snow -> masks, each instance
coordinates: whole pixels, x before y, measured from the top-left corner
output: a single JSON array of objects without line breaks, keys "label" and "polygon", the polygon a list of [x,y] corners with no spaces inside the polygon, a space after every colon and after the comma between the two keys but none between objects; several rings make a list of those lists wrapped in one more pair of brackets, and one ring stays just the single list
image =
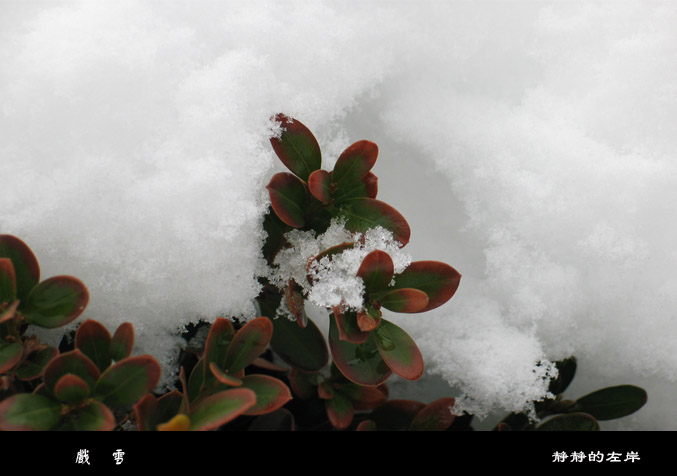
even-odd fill
[{"label": "snow", "polygon": [[457,294],[448,304],[424,315],[390,317],[414,336],[424,354],[428,374],[452,384],[461,406],[481,414],[518,408],[543,395],[550,362],[574,353],[581,367],[569,396],[579,396],[606,385],[635,384],[647,388],[650,403],[618,426],[636,429],[676,429],[677,419],[671,396],[677,373],[677,256],[675,134],[677,119],[677,6],[666,2],[371,2],[293,1],[211,2],[109,1],[0,2],[0,175],[3,179],[0,232],[18,235],[34,248],[45,276],[71,273],[86,282],[92,296],[85,317],[101,320],[112,330],[123,321],[135,322],[138,352],[154,353],[169,369],[177,345],[176,330],[186,323],[222,315],[252,318],[261,270],[262,215],[267,208],[266,184],[274,172],[283,170],[269,146],[270,116],[281,111],[299,119],[318,136],[326,170],[350,143],[365,138],[379,144],[379,198],[399,209],[412,225],[412,240],[404,250],[414,260],[434,259],[447,262],[464,274]]}]

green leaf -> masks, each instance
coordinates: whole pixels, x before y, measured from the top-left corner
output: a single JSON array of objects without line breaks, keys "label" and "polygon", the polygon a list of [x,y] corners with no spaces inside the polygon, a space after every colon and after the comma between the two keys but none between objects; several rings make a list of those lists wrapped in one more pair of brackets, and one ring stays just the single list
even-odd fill
[{"label": "green leaf", "polygon": [[286,167],[303,180],[307,181],[310,174],[314,171],[321,168],[321,151],[318,143],[316,139],[309,129],[299,121],[282,114],[277,114],[274,119],[281,123],[282,133],[279,138],[271,138],[270,141],[274,151],[279,158]]},{"label": "green leaf", "polygon": [[196,363],[191,372],[184,390],[186,396],[189,402],[194,402],[199,397],[207,375],[206,370],[207,366],[203,357]]},{"label": "green leaf", "polygon": [[[523,413],[511,412],[499,422],[499,425],[502,424],[507,426],[510,430],[515,431],[521,431],[525,430],[530,423],[528,416]],[[493,430],[501,431],[498,425]]]},{"label": "green leaf", "polygon": [[57,276],[46,280],[38,285],[31,291],[22,307],[26,322],[45,328],[54,328],[62,326],[74,320],[84,311],[89,299],[89,295],[87,289],[81,281],[71,276]]},{"label": "green leaf", "polygon": [[140,399],[134,404],[133,409],[137,426],[139,431],[154,431],[158,421],[157,414],[157,399],[153,394],[149,393]]},{"label": "green leaf", "polygon": [[417,380],[423,374],[424,364],[420,351],[411,337],[403,330],[391,322],[381,319],[381,324],[373,331],[375,338],[376,345],[381,356],[386,363],[395,373],[408,380]]},{"label": "green leaf", "polygon": [[374,387],[359,385],[349,381],[348,383],[334,384],[335,391],[349,398],[353,403],[356,410],[370,410],[378,406],[386,401],[388,396],[385,385]]},{"label": "green leaf", "polygon": [[366,198],[355,198],[345,202],[339,213],[346,218],[346,222],[345,226],[349,231],[358,232],[365,232],[378,226],[380,226],[392,232],[394,239],[398,241],[404,246],[409,242],[410,236],[410,228],[407,222],[399,212],[389,205],[376,199]]},{"label": "green leaf", "polygon": [[215,362],[209,362],[209,369],[213,377],[221,383],[230,386],[237,387],[242,386],[243,383],[241,379],[238,378],[226,373],[220,369],[218,367]]},{"label": "green leaf", "polygon": [[29,247],[21,240],[11,235],[0,235],[0,258],[9,258],[12,262],[15,270],[17,293],[18,299],[24,302],[29,293],[38,284],[40,277],[40,270],[37,259]]},{"label": "green leaf", "polygon": [[0,258],[0,304],[14,302],[17,298],[17,290],[15,270],[12,261],[8,258]]},{"label": "green leaf", "polygon": [[41,350],[32,354],[16,372],[16,376],[19,380],[28,381],[39,377],[43,374],[45,367],[52,359],[58,355],[58,349],[55,347],[49,346]]},{"label": "green leaf", "polygon": [[357,425],[356,431],[379,431],[375,422],[371,420],[364,420]]},{"label": "green leaf", "polygon": [[206,340],[204,355],[205,365],[209,365],[213,361],[219,369],[226,369],[226,358],[229,346],[235,335],[235,330],[230,320],[222,318],[218,318],[212,325]]},{"label": "green leaf", "polygon": [[274,412],[259,416],[252,422],[247,431],[293,431],[295,426],[293,414],[284,408],[280,408]]},{"label": "green leaf", "polygon": [[243,380],[243,387],[251,389],[256,395],[256,404],[244,413],[248,415],[261,415],[276,411],[293,398],[288,387],[281,381],[273,377],[265,375],[254,374],[245,376]]},{"label": "green leaf", "polygon": [[329,341],[329,345],[334,362],[342,374],[351,381],[360,385],[377,386],[383,383],[392,373],[392,371],[385,362],[378,351],[373,335],[370,335],[367,341],[362,344],[354,344],[346,341],[340,340],[337,326],[333,319],[330,319]]},{"label": "green leaf", "polygon": [[371,169],[374,165],[377,159],[378,153],[378,148],[376,144],[370,141],[362,140],[351,145],[339,156],[333,170],[331,177],[332,183],[338,188],[360,181]]},{"label": "green leaf", "polygon": [[61,405],[47,397],[40,395],[21,393],[8,398],[0,402],[0,431],[20,431],[33,430],[42,431],[49,430],[58,424],[61,419]]},{"label": "green leaf", "polygon": [[412,288],[403,288],[390,291],[380,297],[379,300],[383,307],[394,312],[403,313],[416,313],[427,306],[429,301],[428,296],[425,292]]},{"label": "green leaf", "polygon": [[455,404],[455,398],[441,398],[427,405],[416,415],[409,428],[410,431],[444,431],[448,429],[454,421],[455,417],[451,412],[450,408]]},{"label": "green leaf", "polygon": [[158,423],[167,421],[179,413],[181,405],[184,396],[177,390],[173,390],[157,399],[156,416]]},{"label": "green leaf", "polygon": [[384,290],[390,283],[394,275],[394,264],[391,257],[385,251],[375,250],[368,254],[363,260],[357,272],[357,276],[361,278],[364,282],[366,294],[373,292]]},{"label": "green leaf", "polygon": [[273,323],[266,317],[259,317],[246,323],[235,335],[228,349],[225,366],[224,370],[231,374],[235,374],[249,365],[258,357],[263,353],[269,344],[273,333]]},{"label": "green leaf", "polygon": [[92,320],[86,320],[79,326],[75,336],[75,347],[82,351],[86,355],[95,363],[102,373],[111,364],[111,354],[110,350],[112,338],[109,332],[103,325],[96,321]]},{"label": "green leaf", "polygon": [[306,185],[294,175],[285,172],[281,172],[274,175],[266,187],[269,192],[272,207],[275,213],[280,219],[284,223],[295,228],[300,228],[304,226],[305,222],[305,212],[308,200],[308,193]]},{"label": "green leaf", "polygon": [[569,414],[559,415],[547,420],[536,428],[537,431],[599,431],[599,424],[595,418],[588,414],[584,413],[573,413]]},{"label": "green leaf", "polygon": [[301,372],[293,367],[289,373],[288,378],[291,389],[296,396],[302,399],[309,399],[317,396],[317,374],[312,374]]},{"label": "green leaf", "polygon": [[447,264],[436,261],[417,261],[411,263],[403,272],[395,277],[394,289],[411,288],[417,289],[426,293],[429,299],[428,305],[416,312],[425,312],[438,307],[447,302],[455,293],[459,285],[461,276],[456,270]]},{"label": "green leaf", "polygon": [[49,362],[45,368],[44,373],[44,382],[47,390],[53,394],[55,389],[55,385],[61,377],[67,374],[72,374],[78,376],[87,384],[90,389],[94,387],[101,374],[98,368],[91,359],[82,353],[79,349],[78,349],[58,355]]},{"label": "green leaf", "polygon": [[219,392],[203,400],[192,409],[190,416],[191,430],[198,431],[202,431],[215,429],[225,424],[241,415],[256,404],[256,395],[252,390],[245,388],[237,388]]},{"label": "green leaf", "polygon": [[560,361],[554,362],[558,370],[558,376],[549,383],[549,391],[555,395],[563,393],[570,384],[574,377],[577,365],[575,357],[570,357]]},{"label": "green leaf", "polygon": [[0,324],[6,322],[15,318],[16,316],[16,312],[18,308],[20,301],[16,300],[7,306],[4,310],[0,311]]},{"label": "green leaf", "polygon": [[576,402],[570,411],[587,413],[598,420],[609,420],[623,417],[632,414],[641,408],[647,402],[647,394],[645,390],[639,387],[628,385],[622,385],[602,389],[580,398]]},{"label": "green leaf", "polygon": [[0,342],[0,374],[4,373],[11,369],[19,362],[23,354],[23,348],[21,344],[17,342],[13,343],[4,343]]},{"label": "green leaf", "polygon": [[325,400],[325,407],[330,421],[333,427],[340,430],[348,428],[353,420],[354,414],[354,407],[350,400],[346,397],[340,394],[335,394],[333,398]]},{"label": "green leaf", "polygon": [[134,329],[132,324],[128,322],[123,322],[117,329],[114,334],[110,343],[110,355],[113,360],[120,361],[130,356],[134,345]]},{"label": "green leaf", "polygon": [[285,362],[291,366],[307,372],[319,371],[327,364],[329,357],[327,346],[323,335],[314,322],[309,319],[305,328],[301,328],[294,322],[282,317],[273,320],[274,331],[271,341],[272,348]]},{"label": "green leaf", "polygon": [[159,381],[161,370],[160,366],[152,356],[148,355],[126,358],[107,369],[101,376],[94,387],[94,394],[101,402],[114,407],[132,405],[147,393],[153,390]]},{"label": "green leaf", "polygon": [[373,410],[370,417],[381,431],[399,431],[408,430],[415,417],[426,405],[420,402],[409,400],[390,400]]},{"label": "green leaf", "polygon": [[90,394],[90,388],[84,380],[76,375],[68,373],[59,378],[54,387],[54,395],[59,401],[70,404],[75,404],[84,401]]},{"label": "green leaf", "polygon": [[310,192],[316,199],[325,204],[329,202],[330,198],[330,187],[331,177],[329,172],[320,169],[311,173],[308,179],[308,188]]},{"label": "green leaf", "polygon": [[88,404],[67,415],[62,423],[57,429],[60,431],[113,431],[116,425],[115,417],[110,409],[102,403],[92,399]]},{"label": "green leaf", "polygon": [[272,265],[275,257],[284,243],[284,234],[294,228],[281,221],[271,206],[264,218],[263,223],[263,227],[266,234],[266,238],[262,250],[264,257],[270,265]]}]

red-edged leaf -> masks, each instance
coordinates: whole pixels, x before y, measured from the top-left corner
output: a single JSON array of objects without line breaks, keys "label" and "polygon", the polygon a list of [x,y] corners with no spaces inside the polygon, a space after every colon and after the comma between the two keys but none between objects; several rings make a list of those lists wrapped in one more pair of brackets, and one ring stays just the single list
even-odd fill
[{"label": "red-edged leaf", "polygon": [[86,287],[79,279],[69,276],[56,276],[40,283],[31,291],[22,306],[25,322],[46,328],[53,328],[62,326],[76,319],[84,310],[89,300],[89,295]]},{"label": "red-edged leaf", "polygon": [[290,389],[281,381],[273,377],[265,375],[253,374],[255,375],[248,375],[243,378],[243,387],[248,388],[254,391],[256,395],[256,404],[250,408],[244,413],[247,415],[261,415],[275,411],[283,406],[292,399]]},{"label": "red-edged leaf", "polygon": [[40,270],[37,259],[29,247],[20,239],[11,235],[0,235],[0,258],[9,258],[13,263],[16,279],[17,296],[19,300],[24,301],[32,289],[38,284],[40,277]]},{"label": "red-edged leaf", "polygon": [[388,396],[384,385],[376,387],[370,387],[359,385],[352,383],[346,383],[344,384],[335,384],[336,391],[348,397],[353,403],[356,410],[364,411],[373,409],[386,401]]},{"label": "red-edged leaf", "polygon": [[45,367],[52,359],[58,355],[58,349],[55,347],[49,346],[32,354],[17,370],[15,375],[17,379],[26,381],[41,377],[44,371]]},{"label": "red-edged leaf", "polygon": [[331,177],[332,182],[338,188],[359,181],[369,172],[376,162],[378,154],[378,148],[376,144],[365,140],[361,140],[348,147],[339,157],[334,167]]},{"label": "red-edged leaf", "polygon": [[373,386],[377,386],[385,382],[392,372],[379,353],[372,335],[371,334],[366,342],[362,344],[354,344],[339,339],[337,326],[333,319],[330,319],[329,344],[334,362],[342,374],[351,381],[361,385]]},{"label": "red-edged leaf", "polygon": [[21,301],[17,300],[12,302],[9,306],[2,311],[0,311],[0,323],[8,321],[14,318],[20,302]]},{"label": "red-edged leaf", "polygon": [[411,337],[403,330],[391,322],[382,319],[380,325],[373,333],[378,351],[385,362],[393,371],[402,377],[409,380],[417,380],[423,374],[424,364],[420,351]]},{"label": "red-edged leaf", "polygon": [[293,414],[284,408],[282,408],[273,412],[263,415],[257,417],[248,428],[248,431],[293,431],[295,426]]},{"label": "red-edged leaf", "polygon": [[368,311],[361,311],[357,313],[357,324],[360,330],[364,332],[369,332],[377,328],[380,322],[381,315],[379,310],[373,309]]},{"label": "red-edged leaf", "polygon": [[308,179],[308,187],[311,194],[317,199],[323,203],[328,203],[330,199],[330,187],[331,177],[329,172],[320,169],[311,173]]},{"label": "red-edged leaf", "polygon": [[0,402],[0,431],[26,431],[33,430],[44,431],[49,430],[56,426],[62,418],[61,411],[61,405],[57,402],[49,398],[42,395],[20,393],[5,399]]},{"label": "red-edged leaf", "polygon": [[213,376],[220,382],[226,385],[237,387],[242,386],[243,382],[239,379],[231,375],[226,373],[219,369],[215,362],[209,362],[209,368]]},{"label": "red-edged leaf", "polygon": [[367,196],[369,198],[375,199],[377,195],[378,191],[378,177],[371,172],[369,172],[362,178],[362,182],[364,185]]},{"label": "red-edged leaf", "polygon": [[251,389],[245,388],[237,388],[219,392],[203,400],[192,408],[190,415],[190,429],[196,431],[203,431],[215,429],[225,424],[241,415],[256,404],[256,394]]},{"label": "red-edged leaf", "polygon": [[400,213],[389,205],[376,199],[366,198],[357,198],[346,201],[345,206],[341,209],[341,213],[346,219],[345,229],[356,232],[365,232],[370,229],[380,226],[392,232],[394,239],[400,242],[404,247],[409,241],[411,232],[408,223]]},{"label": "red-edged leaf", "polygon": [[273,325],[270,319],[266,317],[260,317],[250,321],[241,328],[235,335],[228,349],[224,370],[234,374],[248,366],[258,357],[264,352],[270,342],[273,332]]},{"label": "red-edged leaf", "polygon": [[17,298],[17,290],[15,270],[12,261],[8,258],[0,258],[0,304],[5,303],[14,302]]},{"label": "red-edged leaf", "polygon": [[293,367],[288,376],[291,389],[295,395],[302,399],[310,399],[317,395],[317,386],[315,382],[316,376],[313,374],[302,373]]},{"label": "red-edged leaf", "polygon": [[199,359],[193,368],[188,378],[187,383],[184,387],[184,393],[188,401],[191,402],[195,401],[200,395],[204,387],[206,387],[206,381],[211,379],[211,374],[207,372],[208,365],[207,367],[204,357]]},{"label": "red-edged leaf", "polygon": [[394,312],[405,313],[416,313],[427,306],[429,301],[427,294],[420,290],[412,288],[402,288],[393,290],[381,296],[379,300],[383,307]]},{"label": "red-edged leaf", "polygon": [[82,378],[70,373],[61,377],[56,383],[54,389],[54,394],[57,399],[68,404],[73,404],[81,402],[89,396],[91,389]]},{"label": "red-edged leaf", "polygon": [[307,199],[307,189],[305,184],[298,178],[290,173],[281,172],[274,175],[266,187],[269,192],[272,208],[281,221],[290,226],[297,228],[303,227],[305,223],[305,210]]},{"label": "red-edged leaf", "polygon": [[354,344],[362,344],[369,338],[369,332],[365,332],[360,329],[357,323],[357,316],[355,312],[351,311],[344,313],[340,312],[339,308],[335,307],[334,312],[340,340],[348,341]]},{"label": "red-edged leaf", "polygon": [[412,422],[409,429],[412,431],[445,431],[451,426],[455,418],[450,409],[455,403],[455,398],[441,398],[425,406],[416,416]]},{"label": "red-edged leaf", "polygon": [[230,320],[223,318],[217,318],[210,328],[205,344],[205,349],[204,354],[205,364],[215,363],[218,369],[225,369],[226,363],[226,357],[228,352],[228,348],[235,335],[235,330]]},{"label": "red-edged leaf", "polygon": [[154,431],[156,424],[157,400],[153,394],[149,393],[143,397],[132,407],[135,415],[138,428],[139,431]]},{"label": "red-edged leaf", "polygon": [[282,114],[277,114],[274,119],[280,123],[283,130],[280,138],[270,138],[271,144],[276,154],[287,168],[303,180],[307,181],[310,174],[321,167],[321,151],[318,143],[316,139],[309,129],[299,121]]},{"label": "red-edged leaf", "polygon": [[23,347],[19,342],[9,343],[0,342],[0,374],[5,373],[13,367],[20,361],[23,354]]},{"label": "red-edged leaf", "polygon": [[284,366],[278,365],[263,358],[257,358],[250,364],[259,368],[275,372],[285,372],[289,371],[289,368]]},{"label": "red-edged leaf", "polygon": [[178,414],[181,410],[181,406],[183,401],[183,394],[177,390],[174,390],[163,395],[157,399],[156,422],[162,422],[167,421],[172,417]]},{"label": "red-edged leaf", "polygon": [[417,261],[412,263],[403,272],[395,277],[395,281],[394,288],[398,289],[407,288],[414,288],[422,291],[426,293],[429,299],[428,305],[416,312],[425,312],[440,306],[449,300],[454,294],[459,286],[461,275],[452,267],[445,263],[434,261]]},{"label": "red-edged leaf", "polygon": [[376,423],[371,420],[364,420],[357,425],[356,431],[377,431],[377,428]]},{"label": "red-edged leaf", "polygon": [[112,338],[110,345],[110,350],[111,358],[116,361],[122,360],[130,356],[134,345],[134,329],[132,324],[128,322],[123,322],[116,330]]},{"label": "red-edged leaf", "polygon": [[378,250],[374,250],[365,257],[360,266],[357,272],[357,276],[361,278],[364,282],[366,293],[383,290],[390,284],[394,275],[394,264],[389,254],[384,251]]},{"label": "red-edged leaf", "polygon": [[318,397],[321,399],[326,400],[333,398],[334,394],[334,390],[331,384],[325,381],[320,383],[317,388]]},{"label": "red-edged leaf", "polygon": [[147,393],[153,390],[159,381],[161,369],[156,360],[150,354],[128,358],[118,362],[110,367],[101,376],[94,387],[93,392],[97,399],[110,406],[121,406],[132,405]]},{"label": "red-edged leaf", "polygon": [[536,427],[536,431],[599,431],[600,429],[599,422],[592,416],[588,414],[578,412],[580,413],[574,413],[559,415],[553,417],[545,421]]},{"label": "red-edged leaf", "polygon": [[116,425],[115,417],[110,409],[105,405],[95,400],[90,400],[87,404],[70,413],[65,417],[63,422],[55,429],[58,431],[111,431],[115,429]]},{"label": "red-edged leaf", "polygon": [[424,403],[408,400],[390,400],[373,410],[370,417],[376,424],[380,430],[387,431],[398,431],[407,430],[417,414],[426,406]]},{"label": "red-edged leaf", "polygon": [[103,325],[96,321],[92,320],[86,320],[79,326],[75,336],[75,347],[82,351],[86,355],[95,363],[102,373],[111,364],[111,356],[110,349],[112,338],[109,332]]},{"label": "red-edged leaf", "polygon": [[100,372],[95,363],[78,349],[61,354],[50,361],[45,368],[44,373],[44,382],[47,390],[53,394],[57,381],[63,376],[69,373],[76,375],[84,380],[90,389],[93,388],[100,376]]},{"label": "red-edged leaf", "polygon": [[348,428],[353,420],[354,414],[354,407],[350,400],[346,397],[340,394],[335,394],[333,398],[325,401],[325,407],[330,421],[333,427],[340,430]]}]

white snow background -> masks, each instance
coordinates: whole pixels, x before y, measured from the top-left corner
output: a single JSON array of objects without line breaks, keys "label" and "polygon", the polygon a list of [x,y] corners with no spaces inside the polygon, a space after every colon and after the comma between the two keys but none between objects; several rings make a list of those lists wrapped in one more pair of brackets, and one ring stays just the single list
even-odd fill
[{"label": "white snow background", "polygon": [[392,317],[413,335],[423,352],[428,373],[415,397],[457,396],[463,407],[480,415],[517,409],[546,391],[541,377],[548,362],[573,354],[579,359],[579,372],[566,396],[574,398],[607,385],[632,384],[647,388],[650,401],[636,415],[601,425],[605,429],[677,429],[674,399],[677,376],[677,156],[677,5],[673,2],[533,2],[172,1],[0,1],[0,233],[15,234],[33,247],[45,276],[72,274],[86,282],[92,298],[83,318],[100,319],[111,331],[124,320],[135,323],[138,353],[151,353],[168,366],[176,353],[176,328],[201,316],[212,321],[217,315],[253,316],[262,237],[261,222],[268,200],[264,187],[274,172],[283,170],[268,142],[271,114],[283,112],[304,122],[319,138],[326,169],[350,143],[364,138],[379,144],[379,197],[402,212],[413,228],[407,251],[414,259],[447,261],[464,275],[453,300],[429,313]]}]

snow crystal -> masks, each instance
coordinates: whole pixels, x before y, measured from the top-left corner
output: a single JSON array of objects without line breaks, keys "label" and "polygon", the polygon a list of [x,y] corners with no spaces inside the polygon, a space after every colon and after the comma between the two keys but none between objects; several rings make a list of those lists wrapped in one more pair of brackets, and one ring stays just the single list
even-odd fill
[{"label": "snow crystal", "polygon": [[[374,250],[386,251],[393,260],[395,273],[401,273],[411,262],[410,256],[401,250],[401,244],[394,239],[391,232],[379,226],[362,233],[350,232],[345,229],[343,220],[333,219],[327,231],[317,236],[311,231],[292,230],[285,235],[289,247],[279,251],[274,260],[274,266],[267,277],[282,290],[290,280],[294,280],[302,289],[309,301],[319,306],[330,308],[341,306],[346,309],[361,310],[363,303],[364,285],[362,279],[357,276],[357,272],[365,257]],[[321,252],[344,243],[352,245],[339,253],[315,259]]]}]

